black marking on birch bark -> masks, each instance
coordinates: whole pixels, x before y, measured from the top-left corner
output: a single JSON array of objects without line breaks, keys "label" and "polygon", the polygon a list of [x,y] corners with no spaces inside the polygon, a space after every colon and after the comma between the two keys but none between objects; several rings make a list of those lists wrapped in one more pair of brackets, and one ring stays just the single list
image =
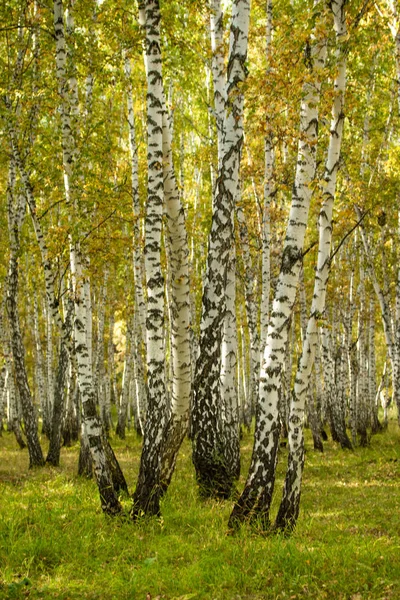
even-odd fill
[{"label": "black marking on birch bark", "polygon": [[55,385],[50,441],[48,453],[45,461],[54,466],[59,466],[61,441],[62,418],[64,410],[64,390],[68,365],[68,361],[69,355],[66,343],[66,337],[70,335],[72,331],[72,314],[73,306],[69,308],[64,325],[64,329],[60,341],[57,373]]},{"label": "black marking on birch bark", "polygon": [[39,439],[36,416],[27,375],[25,361],[25,354],[20,327],[17,299],[18,295],[18,270],[19,234],[17,222],[11,223],[10,236],[10,242],[11,250],[9,262],[8,284],[6,306],[11,332],[11,343],[17,384],[21,401],[22,410],[25,426],[25,431],[29,454],[29,468],[43,466],[45,463]]},{"label": "black marking on birch bark", "polygon": [[302,443],[293,452],[289,452],[287,469],[282,499],[280,504],[275,522],[275,529],[290,533],[295,528],[299,513],[301,490],[301,482],[304,465],[305,456],[304,447],[304,438],[302,438]]},{"label": "black marking on birch bark", "polygon": [[249,475],[245,487],[240,497],[234,506],[229,521],[228,526],[234,529],[238,527],[240,523],[247,521],[252,522],[257,522],[263,530],[267,531],[270,526],[270,522],[269,515],[275,478],[275,474],[280,432],[280,428],[279,423],[274,423],[273,427],[268,433],[267,445],[269,441],[271,445],[270,453],[266,453],[264,444],[265,440],[265,424],[263,427],[260,409],[257,407],[256,424],[257,435],[255,439]]}]

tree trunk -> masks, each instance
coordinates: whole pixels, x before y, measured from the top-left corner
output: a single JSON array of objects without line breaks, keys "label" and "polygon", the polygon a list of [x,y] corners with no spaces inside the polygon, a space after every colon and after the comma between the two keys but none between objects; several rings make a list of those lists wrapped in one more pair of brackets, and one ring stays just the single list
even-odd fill
[{"label": "tree trunk", "polygon": [[65,401],[65,387],[67,374],[69,363],[69,354],[66,341],[70,337],[72,330],[73,313],[74,307],[70,300],[63,326],[62,333],[59,344],[58,365],[55,384],[51,426],[49,450],[45,461],[54,466],[59,466],[60,456],[62,426],[62,422],[64,413]]},{"label": "tree trunk", "polygon": [[299,513],[302,477],[304,464],[304,437],[303,424],[306,402],[318,339],[318,320],[324,315],[327,284],[329,275],[332,234],[332,217],[340,155],[344,116],[343,110],[346,76],[346,50],[341,41],[347,38],[343,0],[339,0],[336,4],[332,6],[337,43],[338,73],[334,83],[335,97],[332,113],[331,131],[325,173],[325,181],[323,201],[319,217],[319,239],[318,256],[310,316],[307,323],[304,335],[302,352],[299,362],[291,398],[288,442],[289,448],[288,463],[283,494],[274,527],[283,530],[291,530],[295,527]]},{"label": "tree trunk", "polygon": [[188,260],[189,250],[186,229],[185,216],[178,187],[176,181],[172,152],[172,140],[171,129],[164,103],[163,126],[163,153],[164,185],[170,265],[171,291],[171,309],[170,314],[171,342],[171,362],[172,376],[170,412],[164,436],[160,478],[163,494],[168,487],[175,467],[178,452],[188,428],[192,378],[191,367],[190,292],[189,269]]},{"label": "tree trunk", "polygon": [[221,425],[220,412],[221,408],[220,385],[222,329],[225,312],[225,300],[226,278],[230,252],[233,241],[233,213],[238,184],[240,154],[243,141],[242,115],[243,109],[243,96],[239,90],[239,85],[246,77],[246,62],[250,1],[233,0],[231,34],[227,74],[227,96],[224,120],[224,134],[223,153],[214,195],[212,224],[209,239],[206,273],[203,290],[202,309],[198,358],[196,362],[192,414],[192,431],[193,453],[192,457],[201,494],[206,497],[214,496],[227,498],[233,490],[234,481],[232,465],[227,464],[224,434]]},{"label": "tree trunk", "polygon": [[315,176],[319,94],[320,88],[319,74],[325,62],[326,44],[324,39],[313,43],[310,50],[311,54],[310,66],[312,81],[305,84],[300,114],[300,137],[298,151],[297,167],[280,271],[278,279],[268,327],[267,340],[260,380],[259,399],[256,416],[256,430],[251,463],[244,491],[234,506],[229,522],[230,527],[234,527],[246,519],[258,519],[262,527],[269,528],[269,514],[274,484],[280,430],[279,411],[279,400],[281,388],[281,379],[284,366],[285,349],[302,261],[305,234],[312,191],[310,185]]},{"label": "tree trunk", "polygon": [[145,222],[145,267],[147,282],[147,316],[146,320],[147,338],[147,366],[148,370],[147,389],[147,411],[142,452],[136,489],[134,493],[131,515],[133,519],[143,515],[151,516],[160,514],[160,499],[161,495],[160,476],[163,434],[166,420],[166,396],[164,362],[164,279],[161,267],[161,244],[164,195],[163,172],[163,94],[160,39],[160,16],[158,0],[147,0],[144,7],[147,85],[147,145],[148,181],[147,212]]},{"label": "tree trunk", "polygon": [[[101,422],[97,414],[93,381],[91,358],[91,336],[87,335],[91,328],[91,314],[88,321],[88,313],[91,307],[89,283],[83,272],[83,259],[78,242],[70,238],[70,261],[75,309],[73,333],[77,366],[77,376],[83,412],[84,429],[87,436],[96,480],[99,490],[102,509],[107,514],[113,515],[121,512],[121,506],[113,486],[111,470],[103,444]],[[67,57],[62,0],[54,0],[54,28],[56,43],[56,62],[59,94],[61,99],[61,136],[62,142],[65,196],[67,201],[73,205],[76,200],[76,175],[74,168],[77,157],[74,126],[71,115],[76,118],[79,112],[77,86],[73,65],[72,73],[68,79],[66,64]],[[71,13],[68,18],[73,19]]]},{"label": "tree trunk", "polygon": [[25,361],[25,352],[21,333],[18,306],[18,299],[19,267],[18,262],[19,246],[19,233],[25,213],[26,203],[22,195],[15,196],[16,169],[12,158],[10,168],[9,183],[7,193],[8,201],[10,248],[10,252],[7,287],[7,299],[6,304],[11,334],[11,343],[15,373],[21,404],[29,454],[29,467],[44,466],[44,459],[40,443],[38,432],[37,420],[28,380]]}]

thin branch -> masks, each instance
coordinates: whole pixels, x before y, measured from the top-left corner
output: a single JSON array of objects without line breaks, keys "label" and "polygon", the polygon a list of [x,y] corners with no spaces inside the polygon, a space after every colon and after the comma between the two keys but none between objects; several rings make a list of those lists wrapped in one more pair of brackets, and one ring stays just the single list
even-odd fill
[{"label": "thin branch", "polygon": [[375,4],[370,0],[365,0],[364,3],[356,16],[354,20],[351,28],[352,30],[357,28],[359,24],[363,17],[366,13],[370,3]]},{"label": "thin branch", "polygon": [[117,212],[117,209],[115,209],[97,225],[86,234],[81,241],[82,244],[92,233],[98,229],[107,221]]},{"label": "thin branch", "polygon": [[332,253],[330,257],[330,261],[332,261],[334,257],[338,252],[344,243],[347,239],[353,232],[362,222],[371,209],[368,209],[360,218],[357,222],[345,235],[339,243],[337,247]]},{"label": "thin branch", "polygon": [[53,33],[49,30],[43,27],[35,25],[22,25],[16,24],[18,25],[14,25],[5,27],[0,27],[0,32],[9,31],[17,29],[27,29],[30,31],[35,31],[39,29],[39,30],[44,32],[51,36],[54,39],[56,39],[54,33]]},{"label": "thin branch", "polygon": [[318,241],[316,239],[315,241],[311,243],[309,247],[305,250],[304,250],[302,254],[302,258],[303,258],[317,245]]},{"label": "thin branch", "polygon": [[39,221],[51,210],[58,205],[64,202],[65,202],[65,198],[54,203],[50,206],[39,216],[37,218]]}]

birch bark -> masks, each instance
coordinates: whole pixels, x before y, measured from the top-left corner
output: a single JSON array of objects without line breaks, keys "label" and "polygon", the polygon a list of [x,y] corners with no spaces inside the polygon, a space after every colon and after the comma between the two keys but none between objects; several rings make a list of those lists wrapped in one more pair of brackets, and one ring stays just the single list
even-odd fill
[{"label": "birch bark", "polygon": [[176,180],[172,154],[172,138],[170,125],[164,102],[163,123],[163,156],[164,188],[170,261],[171,293],[170,321],[171,335],[171,360],[172,378],[171,395],[169,416],[164,434],[163,447],[163,452],[161,460],[161,486],[164,493],[168,487],[174,470],[178,452],[188,428],[192,376],[191,369],[190,291],[189,268],[189,249],[186,230],[185,216]]},{"label": "birch bark", "polygon": [[307,393],[309,388],[316,349],[318,342],[318,322],[324,314],[327,285],[331,261],[330,257],[332,236],[332,220],[337,174],[339,166],[344,119],[344,100],[346,80],[346,48],[345,43],[347,36],[344,6],[344,0],[338,0],[331,4],[333,15],[337,47],[337,73],[334,84],[335,95],[332,110],[329,144],[324,178],[323,201],[319,217],[319,240],[318,255],[310,315],[307,324],[290,404],[288,444],[289,448],[288,463],[283,494],[275,524],[278,529],[289,530],[295,527],[299,513],[302,477],[304,465],[304,434],[303,425]]},{"label": "birch bark", "polygon": [[279,417],[279,398],[285,351],[291,314],[293,309],[302,261],[305,234],[312,191],[310,184],[314,180],[316,165],[316,148],[318,125],[318,111],[321,71],[325,63],[326,47],[326,39],[314,40],[308,48],[309,54],[310,81],[304,84],[304,93],[300,110],[300,134],[296,172],[291,205],[280,271],[269,321],[266,345],[264,351],[260,380],[259,399],[256,416],[256,429],[251,463],[244,491],[234,506],[229,522],[230,526],[234,527],[243,520],[258,518],[264,527],[269,527],[269,514],[274,484],[280,428]]},{"label": "birch bark", "polygon": [[19,238],[21,226],[25,215],[26,201],[22,194],[16,193],[16,167],[12,158],[10,162],[7,196],[8,204],[10,251],[7,285],[7,296],[6,305],[11,334],[11,344],[17,384],[21,403],[29,454],[29,464],[30,468],[44,465],[44,459],[39,439],[36,413],[31,394],[25,362],[25,353],[21,331],[18,306],[19,263],[18,258],[20,246]]},{"label": "birch bark", "polygon": [[225,456],[225,442],[220,420],[220,384],[222,331],[225,308],[226,277],[230,251],[233,241],[233,212],[238,183],[240,156],[243,139],[242,115],[243,111],[243,96],[239,89],[240,83],[246,79],[246,62],[250,4],[249,0],[233,0],[230,45],[227,74],[226,110],[224,117],[224,130],[223,155],[214,194],[212,223],[209,240],[206,271],[203,290],[202,309],[198,358],[196,362],[192,414],[192,431],[193,453],[192,457],[201,495],[227,497],[232,491],[235,474],[232,465],[228,465]]},{"label": "birch bark", "polygon": [[146,0],[144,4],[145,30],[145,57],[147,77],[147,160],[148,172],[146,217],[145,222],[145,269],[147,281],[147,302],[146,335],[148,376],[147,381],[147,411],[139,473],[136,489],[134,493],[131,515],[134,519],[142,515],[157,515],[161,512],[159,504],[161,493],[160,483],[161,453],[166,416],[166,393],[164,363],[164,279],[161,267],[161,248],[164,195],[163,172],[163,93],[160,36],[160,13],[158,0]]},{"label": "birch bark", "polygon": [[[81,252],[78,241],[70,239],[70,262],[74,299],[75,312],[73,325],[75,348],[75,354],[77,362],[77,374],[83,413],[83,426],[87,436],[103,511],[111,515],[119,513],[121,508],[113,483],[111,469],[102,438],[103,434],[101,423],[97,414],[94,395],[91,357],[88,346],[88,333],[87,310],[90,299],[85,292],[86,277],[83,269]],[[70,206],[76,199],[76,185],[74,169],[77,159],[77,154],[74,137],[76,117],[79,109],[78,103],[77,84],[73,75],[68,81],[67,72],[67,50],[65,36],[63,0],[54,0],[54,28],[56,43],[56,64],[59,94],[61,99],[61,135],[62,143],[65,197]]]}]

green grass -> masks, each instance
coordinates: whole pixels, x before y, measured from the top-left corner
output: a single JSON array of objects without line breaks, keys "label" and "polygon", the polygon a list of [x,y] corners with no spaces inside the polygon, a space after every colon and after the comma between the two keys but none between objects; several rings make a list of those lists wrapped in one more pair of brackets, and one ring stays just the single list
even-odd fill
[{"label": "green grass", "polygon": [[[301,511],[297,529],[290,538],[261,536],[245,527],[235,536],[228,535],[227,522],[232,504],[228,502],[199,501],[197,494],[188,441],[183,447],[173,482],[162,506],[163,519],[138,523],[108,518],[102,514],[95,483],[76,477],[78,448],[62,449],[62,467],[28,470],[28,452],[18,450],[12,434],[3,433],[0,443],[0,598],[131,599],[145,600],[148,592],[152,599],[190,600],[328,599],[359,600],[400,598],[400,433],[393,420],[388,432],[373,437],[370,447],[347,453],[331,442],[326,444],[324,454],[315,453],[308,438]],[[126,441],[112,440],[131,490],[135,484],[140,450],[139,442],[132,433]],[[286,456],[281,454],[273,512],[280,498]],[[243,441],[243,474],[247,469],[253,440],[246,435]],[[127,511],[131,502],[124,498],[124,505]]]}]

